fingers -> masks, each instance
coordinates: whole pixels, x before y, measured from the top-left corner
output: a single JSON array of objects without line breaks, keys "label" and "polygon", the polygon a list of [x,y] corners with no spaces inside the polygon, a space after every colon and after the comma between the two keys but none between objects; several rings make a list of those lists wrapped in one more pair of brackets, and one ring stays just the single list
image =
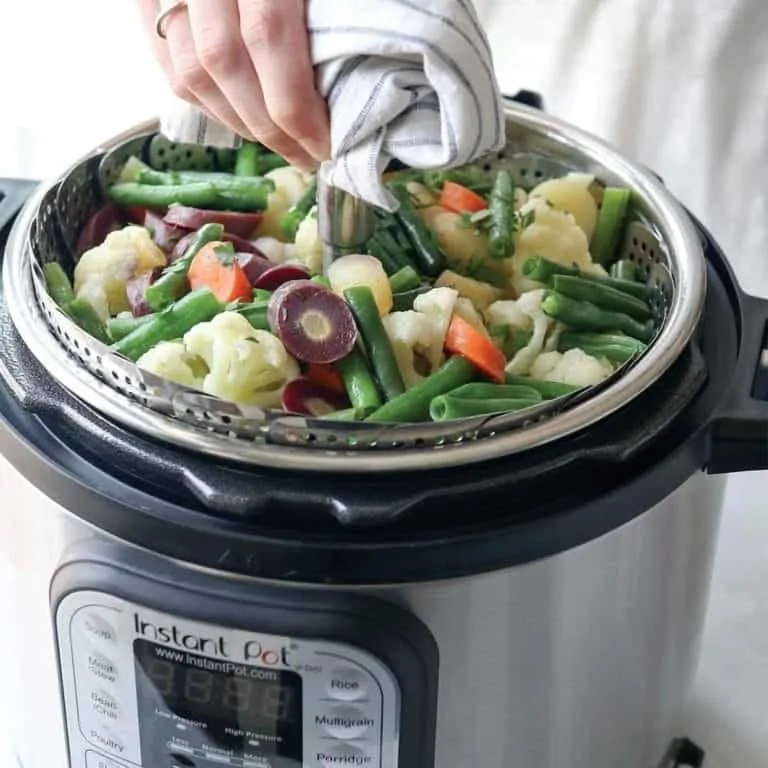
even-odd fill
[{"label": "fingers", "polygon": [[239,11],[235,0],[223,0],[213,3],[208,0],[189,0],[188,5],[191,32],[198,61],[218,91],[227,101],[249,133],[271,149],[285,157],[291,163],[307,169],[317,165],[313,157],[294,140],[276,125],[271,118],[262,94],[262,84],[241,37]]},{"label": "fingers", "polygon": [[[149,44],[154,57],[161,68],[169,84],[174,83],[175,77],[174,69],[167,43],[155,34],[155,19],[159,9],[159,0],[139,0],[138,4],[144,27],[149,31],[148,38]],[[173,89],[176,95],[183,100],[188,102],[201,109],[204,107],[193,94],[182,87],[177,81]]]},{"label": "fingers", "polygon": [[260,79],[264,104],[274,126],[295,140],[317,161],[327,160],[329,154],[329,135],[327,106],[315,87],[314,71],[311,63],[305,19],[305,0],[239,0],[240,29],[247,52]]},{"label": "fingers", "polygon": [[[198,56],[191,24],[191,17],[187,9],[182,9],[171,15],[166,23],[166,40],[173,71],[170,81],[171,89],[181,98],[185,98],[185,93],[190,93],[200,103],[220,122],[246,138],[254,138],[206,69],[205,65]],[[235,0],[218,0],[215,6],[226,6]]]},{"label": "fingers", "polygon": [[305,0],[191,0],[167,18],[165,25],[166,40],[158,39],[154,29],[159,0],[138,0],[145,26],[149,32],[153,51],[175,94],[247,139],[259,141],[301,168],[312,169],[329,156],[329,123],[326,104],[316,90],[305,18]]}]

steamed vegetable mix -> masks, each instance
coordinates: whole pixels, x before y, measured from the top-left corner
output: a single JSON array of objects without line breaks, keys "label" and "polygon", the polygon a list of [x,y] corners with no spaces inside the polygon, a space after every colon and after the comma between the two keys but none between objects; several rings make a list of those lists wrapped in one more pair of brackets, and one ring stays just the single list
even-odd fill
[{"label": "steamed vegetable mix", "polygon": [[338,258],[323,272],[323,247],[317,229],[317,175],[304,173],[256,143],[246,142],[217,171],[152,167],[138,157],[129,158],[108,195],[110,203],[94,213],[81,235],[80,257],[72,276],[55,263],[43,267],[50,296],[82,329],[150,373],[225,400],[337,422],[408,423],[487,417],[526,410],[595,386],[646,350],[658,330],[652,292],[634,262],[619,258],[618,249],[625,230],[631,196],[628,190],[600,186],[592,176],[573,173],[522,189],[508,170],[485,170],[479,166],[387,173],[385,180],[399,206],[394,212],[375,210],[375,232],[361,253]]}]

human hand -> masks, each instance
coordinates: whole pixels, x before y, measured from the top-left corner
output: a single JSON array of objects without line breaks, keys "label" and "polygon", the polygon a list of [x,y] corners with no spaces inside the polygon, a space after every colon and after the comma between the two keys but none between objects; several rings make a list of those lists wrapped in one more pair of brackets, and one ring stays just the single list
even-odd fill
[{"label": "human hand", "polygon": [[168,16],[164,25],[165,40],[157,34],[155,22],[160,6],[159,0],[138,0],[145,28],[149,35],[153,51],[175,94],[247,139],[259,141],[301,168],[310,169],[329,157],[329,133],[327,105],[316,90],[305,22],[305,0],[190,0]]}]

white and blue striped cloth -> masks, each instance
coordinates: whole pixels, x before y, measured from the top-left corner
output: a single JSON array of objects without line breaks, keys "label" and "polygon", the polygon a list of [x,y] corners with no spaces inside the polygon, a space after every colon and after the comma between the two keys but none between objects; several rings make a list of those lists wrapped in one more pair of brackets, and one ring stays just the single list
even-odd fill
[{"label": "white and blue striped cloth", "polygon": [[[392,158],[419,169],[449,167],[469,162],[485,152],[500,149],[504,143],[504,124],[501,98],[494,72],[490,48],[470,0],[307,0],[307,16],[313,61],[316,67],[318,87],[330,107],[332,159],[320,169],[326,182],[378,206],[393,209],[396,202],[382,184],[381,175]],[[160,128],[171,140],[223,147],[238,147],[241,138],[182,103],[165,116]]]}]

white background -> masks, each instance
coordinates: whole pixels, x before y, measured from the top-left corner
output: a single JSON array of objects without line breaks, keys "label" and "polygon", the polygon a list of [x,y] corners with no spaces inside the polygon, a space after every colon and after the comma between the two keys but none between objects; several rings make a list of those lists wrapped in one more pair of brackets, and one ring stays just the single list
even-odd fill
[{"label": "white background", "polygon": [[[502,86],[508,93],[524,86],[544,91],[551,111],[605,137],[662,174],[670,188],[711,227],[729,255],[743,284],[753,293],[768,296],[768,0],[476,0],[490,32]],[[0,0],[0,176],[43,178],[53,175],[97,142],[160,110],[167,93],[145,48],[131,0]],[[701,667],[690,715],[690,733],[709,750],[712,768],[766,768],[768,764],[768,514],[765,501],[768,482],[765,473],[741,476],[731,482]]]}]

